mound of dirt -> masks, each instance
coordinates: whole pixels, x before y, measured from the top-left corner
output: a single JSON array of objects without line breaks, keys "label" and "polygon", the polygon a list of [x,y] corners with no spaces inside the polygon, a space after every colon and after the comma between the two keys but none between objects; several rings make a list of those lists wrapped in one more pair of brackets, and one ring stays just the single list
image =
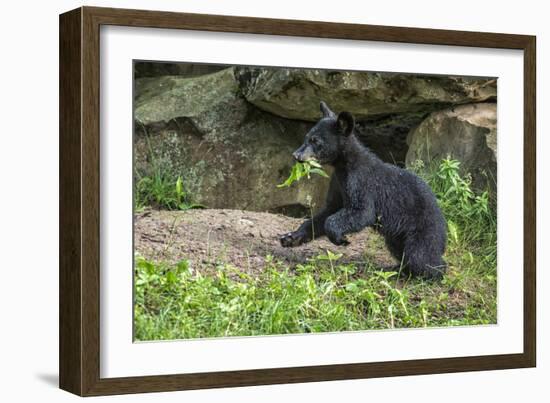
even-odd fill
[{"label": "mound of dirt", "polygon": [[252,274],[263,268],[266,256],[271,255],[277,260],[285,262],[292,267],[300,263],[306,263],[309,258],[330,251],[344,254],[338,262],[362,265],[368,263],[381,267],[396,263],[387,250],[381,237],[369,228],[349,236],[350,246],[335,246],[324,237],[295,248],[282,248],[279,242],[279,236],[296,229],[303,220],[276,214],[236,210],[216,209],[197,210],[183,211],[163,211],[149,210],[136,214],[134,228],[135,250],[147,259],[174,263],[184,259],[188,259],[194,269],[207,273],[215,268],[219,262],[228,263],[245,272]]}]

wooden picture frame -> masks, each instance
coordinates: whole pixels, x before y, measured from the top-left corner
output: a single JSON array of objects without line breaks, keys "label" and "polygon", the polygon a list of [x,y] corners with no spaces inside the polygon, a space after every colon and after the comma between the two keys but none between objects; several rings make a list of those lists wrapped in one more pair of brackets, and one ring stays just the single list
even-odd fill
[{"label": "wooden picture frame", "polygon": [[[535,286],[536,264],[536,228],[535,67],[535,36],[366,25],[240,17],[87,7],[83,7],[60,15],[60,304],[60,388],[82,396],[101,395],[319,381],[533,367],[536,363],[536,290]],[[523,353],[498,355],[315,366],[116,378],[100,378],[99,256],[100,234],[99,110],[100,30],[101,25],[109,25],[311,37],[524,50],[524,56],[524,257]]]}]

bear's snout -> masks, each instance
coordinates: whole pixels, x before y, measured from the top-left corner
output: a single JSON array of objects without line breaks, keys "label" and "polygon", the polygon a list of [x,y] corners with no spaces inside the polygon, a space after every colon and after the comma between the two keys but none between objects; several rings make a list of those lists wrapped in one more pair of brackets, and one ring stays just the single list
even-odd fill
[{"label": "bear's snout", "polygon": [[292,155],[295,160],[299,162],[304,162],[302,161],[301,160],[301,153],[299,148],[298,150],[294,151],[294,153]]},{"label": "bear's snout", "polygon": [[313,158],[314,158],[314,156],[310,147],[309,147],[304,144],[293,153],[292,155],[295,160],[299,162],[305,162]]}]

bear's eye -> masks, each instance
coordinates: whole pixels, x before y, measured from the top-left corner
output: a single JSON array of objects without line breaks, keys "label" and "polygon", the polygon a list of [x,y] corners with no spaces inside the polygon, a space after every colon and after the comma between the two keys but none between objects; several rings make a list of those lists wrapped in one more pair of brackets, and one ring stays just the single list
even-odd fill
[{"label": "bear's eye", "polygon": [[310,140],[310,143],[314,145],[318,145],[319,143],[319,142],[318,138],[314,137],[313,136]]}]

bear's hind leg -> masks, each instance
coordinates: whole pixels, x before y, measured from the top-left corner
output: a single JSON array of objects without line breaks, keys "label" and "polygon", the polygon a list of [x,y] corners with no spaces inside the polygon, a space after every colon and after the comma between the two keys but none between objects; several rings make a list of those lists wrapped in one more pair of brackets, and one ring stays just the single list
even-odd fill
[{"label": "bear's hind leg", "polygon": [[446,264],[438,250],[437,245],[434,245],[432,240],[419,237],[413,237],[405,240],[404,255],[403,259],[407,269],[412,275],[426,278],[432,280],[441,280],[446,270]]},{"label": "bear's hind leg", "polygon": [[386,237],[385,238],[385,243],[392,256],[393,256],[400,264],[402,259],[404,250],[404,243],[402,238],[401,237],[397,238],[391,238],[388,236]]},{"label": "bear's hind leg", "polygon": [[389,265],[380,268],[384,271],[394,271],[399,272],[402,274],[407,274],[407,271],[403,264],[404,264],[403,258],[404,244],[402,237],[395,238],[397,237],[392,238],[386,235],[385,239],[385,243],[392,256],[397,260],[397,264]]}]

